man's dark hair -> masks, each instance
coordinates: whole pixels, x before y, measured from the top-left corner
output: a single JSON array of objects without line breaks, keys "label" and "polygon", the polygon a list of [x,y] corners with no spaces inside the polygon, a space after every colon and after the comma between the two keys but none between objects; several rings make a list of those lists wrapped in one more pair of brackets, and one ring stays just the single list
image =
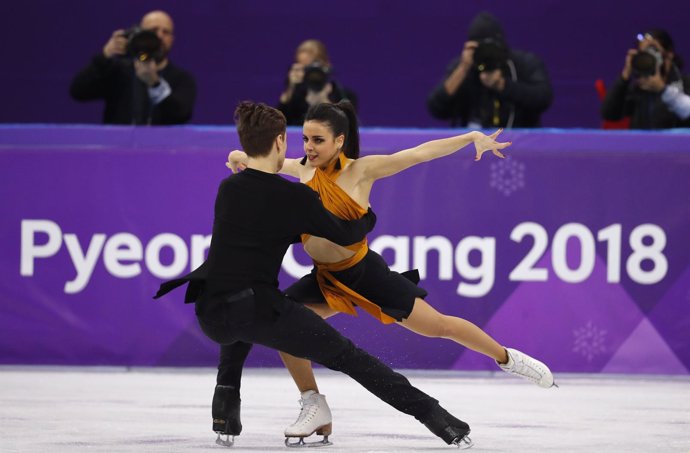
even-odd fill
[{"label": "man's dark hair", "polygon": [[286,130],[286,120],[283,113],[263,103],[257,103],[249,101],[244,101],[239,104],[234,113],[234,117],[241,145],[246,154],[251,157],[260,157],[267,156],[271,150],[274,141],[277,136],[285,134]]}]

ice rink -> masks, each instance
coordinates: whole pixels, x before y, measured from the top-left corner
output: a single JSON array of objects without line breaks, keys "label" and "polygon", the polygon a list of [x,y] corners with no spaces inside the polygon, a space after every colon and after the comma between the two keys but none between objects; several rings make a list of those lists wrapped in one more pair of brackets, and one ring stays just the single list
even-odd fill
[{"label": "ice rink", "polygon": [[[297,417],[299,395],[284,369],[250,369],[245,372],[242,393],[243,402],[242,413],[243,431],[232,448],[217,446],[211,428],[210,405],[215,379],[215,369],[106,369],[1,367],[0,372],[0,452],[92,452],[293,451],[283,445],[283,429]],[[690,452],[690,380],[686,377],[640,377],[576,375],[555,375],[560,388],[544,390],[516,378],[501,374],[415,371],[402,370],[414,384],[439,400],[445,408],[471,425],[474,447],[469,451],[494,452]],[[398,412],[373,396],[347,377],[327,370],[319,369],[317,375],[322,393],[326,394],[333,413],[333,445],[316,450],[330,452],[456,451],[455,447],[447,446],[413,418]]]}]

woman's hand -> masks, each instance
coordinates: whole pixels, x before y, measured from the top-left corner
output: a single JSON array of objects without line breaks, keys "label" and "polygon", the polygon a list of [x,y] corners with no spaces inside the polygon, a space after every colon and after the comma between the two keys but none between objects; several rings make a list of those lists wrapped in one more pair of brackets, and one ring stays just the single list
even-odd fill
[{"label": "woman's hand", "polygon": [[474,142],[476,153],[475,161],[479,161],[484,153],[491,150],[493,154],[500,158],[505,158],[504,154],[499,151],[511,145],[513,142],[497,142],[496,139],[503,130],[502,128],[488,136],[477,131],[477,138],[475,138]]},{"label": "woman's hand", "polygon": [[247,168],[247,155],[242,151],[238,150],[234,150],[229,153],[227,158],[226,167],[230,169],[233,173],[237,173],[238,171],[242,171]]},{"label": "woman's hand", "polygon": [[299,63],[293,63],[288,73],[289,84],[293,87],[298,84],[302,83],[304,76],[305,71],[304,70],[304,65]]}]

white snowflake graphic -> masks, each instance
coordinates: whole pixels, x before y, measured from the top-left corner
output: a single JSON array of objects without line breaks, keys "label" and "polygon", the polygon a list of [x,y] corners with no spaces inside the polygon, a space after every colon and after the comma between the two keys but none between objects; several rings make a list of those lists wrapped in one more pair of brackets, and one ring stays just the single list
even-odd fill
[{"label": "white snowflake graphic", "polygon": [[525,183],[525,165],[512,158],[497,161],[491,164],[490,187],[495,188],[506,196],[510,196],[514,192],[524,187]]},{"label": "white snowflake graphic", "polygon": [[590,319],[585,326],[576,329],[572,332],[575,338],[573,349],[573,351],[582,355],[590,362],[596,356],[606,352],[606,348],[605,343],[607,331],[596,327]]}]

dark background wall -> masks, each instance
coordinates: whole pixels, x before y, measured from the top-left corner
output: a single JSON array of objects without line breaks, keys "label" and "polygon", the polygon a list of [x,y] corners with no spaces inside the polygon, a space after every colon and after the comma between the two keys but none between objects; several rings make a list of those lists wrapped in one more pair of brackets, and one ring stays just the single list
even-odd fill
[{"label": "dark background wall", "polygon": [[600,77],[610,84],[621,70],[626,50],[634,44],[635,34],[649,27],[664,27],[674,36],[678,53],[687,61],[690,57],[689,1],[685,0],[662,1],[590,0],[569,1],[549,0],[517,1],[480,0],[476,1],[446,0],[408,1],[381,0],[357,1],[212,0],[176,1],[121,0],[117,2],[36,0],[31,2],[4,1],[0,7],[0,102],[0,122],[99,123],[102,108],[100,103],[78,104],[67,95],[71,77],[104,45],[113,30],[135,24],[145,12],[160,8],[169,11],[176,23],[176,40],[171,56],[176,63],[196,74],[199,92],[193,124],[229,124],[232,120],[232,112],[238,100],[255,99],[275,105],[296,46],[306,38],[319,38],[328,45],[338,78],[358,93],[363,126],[442,127],[447,123],[430,118],[425,105],[426,95],[443,76],[448,61],[460,52],[469,22],[478,11],[489,10],[502,21],[511,47],[533,51],[544,59],[554,84],[555,102],[542,119],[546,127],[599,127],[599,102],[592,84]]}]

